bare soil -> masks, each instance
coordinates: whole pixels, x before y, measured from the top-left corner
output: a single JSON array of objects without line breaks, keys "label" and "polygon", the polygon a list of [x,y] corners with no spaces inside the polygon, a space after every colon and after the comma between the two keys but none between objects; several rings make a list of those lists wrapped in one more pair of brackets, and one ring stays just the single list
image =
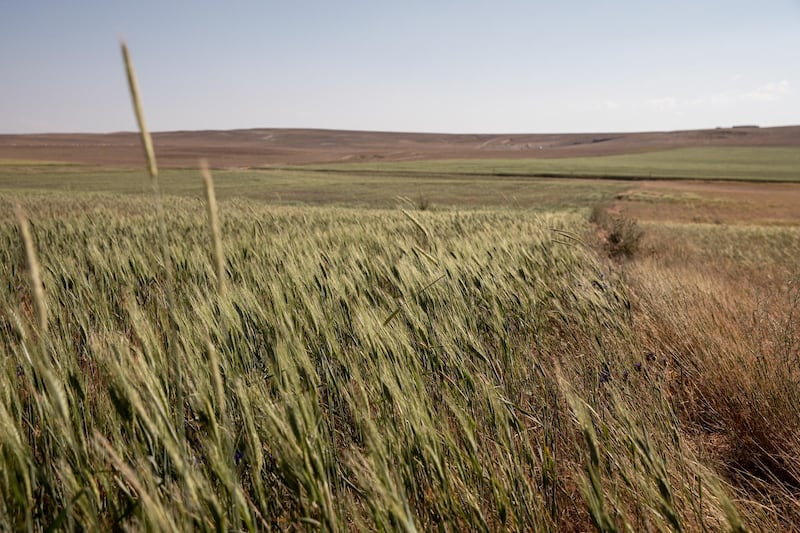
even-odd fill
[{"label": "bare soil", "polygon": [[[259,129],[216,131],[182,131],[155,133],[154,139],[159,167],[195,167],[199,158],[206,157],[216,168],[228,168],[342,162],[491,158],[555,158],[623,154],[675,148],[701,146],[800,146],[800,126],[770,128],[749,127],[667,132],[569,134],[430,134],[298,129]],[[129,167],[142,166],[144,157],[137,134],[121,132],[104,134],[50,134],[0,135],[0,159],[51,161]]]}]

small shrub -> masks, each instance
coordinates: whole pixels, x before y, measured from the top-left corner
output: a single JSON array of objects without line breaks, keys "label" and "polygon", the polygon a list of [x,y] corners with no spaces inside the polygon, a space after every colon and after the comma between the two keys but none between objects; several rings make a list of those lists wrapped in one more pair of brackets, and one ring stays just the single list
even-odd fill
[{"label": "small shrub", "polygon": [[416,210],[425,211],[429,210],[433,207],[430,198],[427,196],[420,193],[415,203]]},{"label": "small shrub", "polygon": [[610,224],[606,241],[606,248],[610,256],[616,258],[631,258],[638,252],[643,235],[643,231],[638,225],[637,221],[624,215],[610,217]]},{"label": "small shrub", "polygon": [[589,220],[600,228],[603,235],[603,246],[610,257],[617,259],[623,258],[630,259],[639,251],[644,232],[635,220],[624,213],[618,214],[609,213],[607,209],[602,206],[595,206],[589,216]]}]

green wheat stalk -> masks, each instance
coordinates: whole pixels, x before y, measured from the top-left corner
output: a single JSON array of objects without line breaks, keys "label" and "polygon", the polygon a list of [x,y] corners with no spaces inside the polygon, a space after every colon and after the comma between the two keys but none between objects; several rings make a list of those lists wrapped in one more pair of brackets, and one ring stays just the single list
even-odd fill
[{"label": "green wheat stalk", "polygon": [[218,207],[215,193],[213,179],[209,169],[207,160],[203,159],[200,162],[200,167],[204,182],[208,211],[208,221],[211,233],[213,244],[213,251],[215,267],[217,279],[217,287],[219,296],[223,296],[225,291],[225,278],[224,259],[218,211]]},{"label": "green wheat stalk", "polygon": [[21,206],[18,203],[15,208],[15,213],[25,249],[29,280],[33,296],[33,301],[41,333],[45,332],[47,328],[47,309],[45,301],[44,287],[41,278],[40,269],[33,242],[28,221]]},{"label": "green wheat stalk", "polygon": [[158,168],[157,165],[151,137],[146,125],[138,84],[134,69],[126,43],[122,42],[121,47],[126,69],[127,78],[136,117],[140,132],[144,150],[148,163],[148,168],[151,178],[157,187]]},{"label": "green wheat stalk", "polygon": [[176,307],[169,246],[163,202],[159,185],[157,165],[151,137],[146,125],[138,84],[133,64],[126,43],[122,41],[121,46],[133,106],[140,132],[141,138],[148,164],[148,169],[155,198],[160,233],[161,249],[166,278],[166,292],[169,309],[168,313],[170,317],[169,348],[171,352],[172,368],[172,377],[176,395],[176,429],[181,437],[183,436],[185,420],[182,375],[179,358],[176,352],[177,343],[175,319],[174,315]]}]

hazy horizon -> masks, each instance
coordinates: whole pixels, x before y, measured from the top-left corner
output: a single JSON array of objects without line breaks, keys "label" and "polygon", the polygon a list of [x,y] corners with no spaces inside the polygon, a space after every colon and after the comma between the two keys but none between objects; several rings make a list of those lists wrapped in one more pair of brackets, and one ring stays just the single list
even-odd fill
[{"label": "hazy horizon", "polygon": [[50,0],[6,7],[0,26],[0,69],[5,73],[0,108],[0,133],[107,133],[137,130],[128,97],[119,44],[121,37],[126,39],[136,66],[149,126],[154,131],[183,131],[276,128],[347,130],[382,132],[479,134],[636,132],[705,129],[738,125],[788,126],[800,123],[800,73],[798,67],[800,0],[776,0],[760,7],[746,1],[697,3],[681,0],[669,4],[649,5],[616,1],[603,4],[581,1],[567,3],[504,1],[488,4],[476,1],[409,2],[404,5],[359,1],[242,2],[223,8],[210,2],[164,4],[85,1],[66,4]]},{"label": "hazy horizon", "polygon": [[[282,130],[346,132],[374,134],[419,135],[489,135],[493,136],[516,135],[580,135],[603,134],[637,134],[660,133],[676,133],[694,131],[705,131],[717,129],[731,129],[755,127],[759,129],[793,128],[800,127],[799,123],[795,124],[761,125],[757,124],[730,124],[699,128],[684,128],[657,130],[604,130],[570,131],[538,131],[494,132],[472,131],[461,132],[361,129],[326,128],[319,127],[282,127],[260,126],[229,128],[213,128],[154,130],[150,130],[150,134],[220,132],[239,131]],[[0,135],[115,135],[119,134],[140,135],[137,129],[107,131],[49,131],[27,132],[0,132]]]}]

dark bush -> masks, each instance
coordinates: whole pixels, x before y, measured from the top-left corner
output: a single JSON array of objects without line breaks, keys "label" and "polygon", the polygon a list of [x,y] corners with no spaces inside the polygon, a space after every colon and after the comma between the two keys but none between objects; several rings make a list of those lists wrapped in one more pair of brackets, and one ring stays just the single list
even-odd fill
[{"label": "dark bush", "polygon": [[635,256],[639,249],[644,232],[635,220],[624,213],[617,214],[609,213],[607,209],[602,206],[595,206],[590,214],[589,221],[598,226],[603,236],[603,246],[610,257],[617,259],[624,258],[629,259]]},{"label": "dark bush", "polygon": [[606,239],[606,248],[610,256],[616,258],[631,258],[638,252],[643,235],[643,231],[638,225],[635,219],[630,218],[624,215],[610,217],[610,222]]}]

